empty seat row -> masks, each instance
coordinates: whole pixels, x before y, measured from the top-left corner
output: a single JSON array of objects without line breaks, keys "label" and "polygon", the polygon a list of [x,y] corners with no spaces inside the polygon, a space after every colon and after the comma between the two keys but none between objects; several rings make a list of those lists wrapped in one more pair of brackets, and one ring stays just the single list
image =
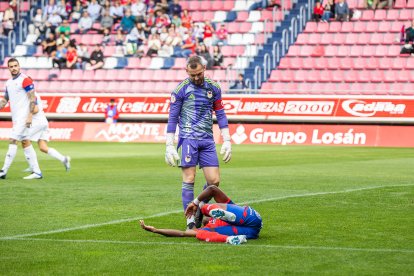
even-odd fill
[{"label": "empty seat row", "polygon": [[401,70],[407,69],[414,70],[414,62],[408,57],[386,57],[378,58],[362,57],[358,58],[346,57],[341,58],[337,57],[301,58],[302,57],[285,57],[281,59],[278,69],[280,70],[289,69],[305,69],[310,70],[315,69],[322,70],[326,69],[335,70],[342,69],[340,70],[358,69],[379,70],[377,69],[388,70],[388,69]]},{"label": "empty seat row", "polygon": [[402,21],[362,21],[340,22],[335,21],[328,23],[318,22],[320,23],[312,22],[308,22],[306,25],[305,32],[312,33],[318,32],[320,33],[324,33],[328,32],[335,33],[341,32],[346,33],[351,33],[353,32],[358,33],[377,32],[386,33],[390,32],[395,33],[400,33],[402,26],[411,26],[410,21],[406,20]]},{"label": "empty seat row", "polygon": [[391,10],[381,9],[374,10],[368,9],[362,10],[362,14],[360,19],[358,20],[367,21],[382,21],[387,20],[387,21],[410,20],[414,15],[414,7],[411,7],[411,9],[404,9],[400,10],[396,9],[389,9]]},{"label": "empty seat row", "polygon": [[322,83],[288,83],[274,82],[276,83],[267,82],[262,84],[260,92],[262,94],[302,94],[307,95],[311,94],[320,95],[395,95],[414,96],[414,85],[411,83],[336,83],[332,82]]},{"label": "empty seat row", "polygon": [[273,70],[269,79],[270,82],[351,82],[349,83],[358,82],[375,82],[379,83],[384,82],[384,83],[401,82],[414,82],[414,70]]},{"label": "empty seat row", "polygon": [[338,45],[340,46],[332,45],[320,46],[302,45],[294,45],[289,48],[287,56],[300,56],[304,57],[317,56],[342,57],[352,56],[353,57],[357,57],[361,56],[366,57],[384,57],[388,56],[391,57],[395,57],[400,55],[401,45],[364,45],[366,46],[358,45]]},{"label": "empty seat row", "polygon": [[326,44],[341,45],[339,44],[353,45],[358,44],[362,45],[377,44],[400,44],[400,35],[393,33],[300,33],[297,38],[296,44],[301,45],[306,44],[311,45]]}]

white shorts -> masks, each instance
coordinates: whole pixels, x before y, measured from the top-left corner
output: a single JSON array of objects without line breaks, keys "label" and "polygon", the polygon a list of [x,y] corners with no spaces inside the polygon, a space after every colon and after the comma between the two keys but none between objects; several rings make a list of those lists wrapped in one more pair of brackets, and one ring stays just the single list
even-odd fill
[{"label": "white shorts", "polygon": [[37,123],[33,124],[30,128],[27,128],[25,124],[14,124],[12,130],[12,132],[10,138],[18,141],[27,140],[36,141],[40,140],[44,140],[49,141],[50,136],[49,132],[48,125],[47,123],[40,123],[42,124]]}]

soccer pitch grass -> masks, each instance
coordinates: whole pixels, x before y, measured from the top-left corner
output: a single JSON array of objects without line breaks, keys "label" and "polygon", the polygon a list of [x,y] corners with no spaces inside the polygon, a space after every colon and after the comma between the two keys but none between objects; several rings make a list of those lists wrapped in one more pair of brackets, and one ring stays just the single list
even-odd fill
[{"label": "soccer pitch grass", "polygon": [[[26,166],[21,148],[5,180],[0,182],[0,275],[25,274],[83,275],[106,274],[227,274],[240,275],[315,274],[414,275],[414,149],[401,148],[330,147],[233,146],[233,160],[228,164],[221,164],[221,187],[236,203],[248,203],[260,213],[265,223],[260,238],[239,246],[207,243],[191,238],[168,238],[140,230],[136,221],[143,217],[148,224],[163,228],[186,228],[181,205],[181,174],[179,169],[168,167],[164,162],[164,144],[62,143],[54,142],[50,145],[72,156],[72,171],[67,174],[59,162],[42,153],[37,152],[45,179],[28,181],[22,180]],[[200,192],[204,183],[202,171],[197,170],[196,192]],[[1,164],[7,149],[7,142],[1,141],[0,146]]]}]

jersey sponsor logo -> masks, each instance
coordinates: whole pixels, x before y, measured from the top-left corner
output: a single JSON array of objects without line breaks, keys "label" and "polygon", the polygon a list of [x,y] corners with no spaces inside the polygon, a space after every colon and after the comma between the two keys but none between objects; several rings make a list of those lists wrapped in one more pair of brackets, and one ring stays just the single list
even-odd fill
[{"label": "jersey sponsor logo", "polygon": [[395,104],[391,102],[378,102],[374,101],[372,102],[368,102],[360,100],[347,100],[342,103],[343,109],[348,113],[354,116],[361,117],[370,117],[374,116],[378,112],[383,112],[391,114],[403,114],[406,108],[406,104]]},{"label": "jersey sponsor logo", "polygon": [[172,95],[171,98],[171,103],[175,103],[176,102],[176,98],[175,95]]}]

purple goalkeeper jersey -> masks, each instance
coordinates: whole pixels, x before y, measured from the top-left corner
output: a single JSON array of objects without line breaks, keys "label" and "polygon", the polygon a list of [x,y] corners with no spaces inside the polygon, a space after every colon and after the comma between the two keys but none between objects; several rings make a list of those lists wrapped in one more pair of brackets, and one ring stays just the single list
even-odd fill
[{"label": "purple goalkeeper jersey", "polygon": [[217,83],[206,77],[204,83],[200,86],[196,85],[188,78],[181,82],[171,94],[171,100],[167,131],[169,133],[175,133],[177,124],[178,122],[179,130],[179,137],[184,138],[201,140],[202,139],[213,139],[213,119],[212,115],[214,109],[220,129],[228,127],[228,123],[221,97],[221,91],[220,87]]}]

